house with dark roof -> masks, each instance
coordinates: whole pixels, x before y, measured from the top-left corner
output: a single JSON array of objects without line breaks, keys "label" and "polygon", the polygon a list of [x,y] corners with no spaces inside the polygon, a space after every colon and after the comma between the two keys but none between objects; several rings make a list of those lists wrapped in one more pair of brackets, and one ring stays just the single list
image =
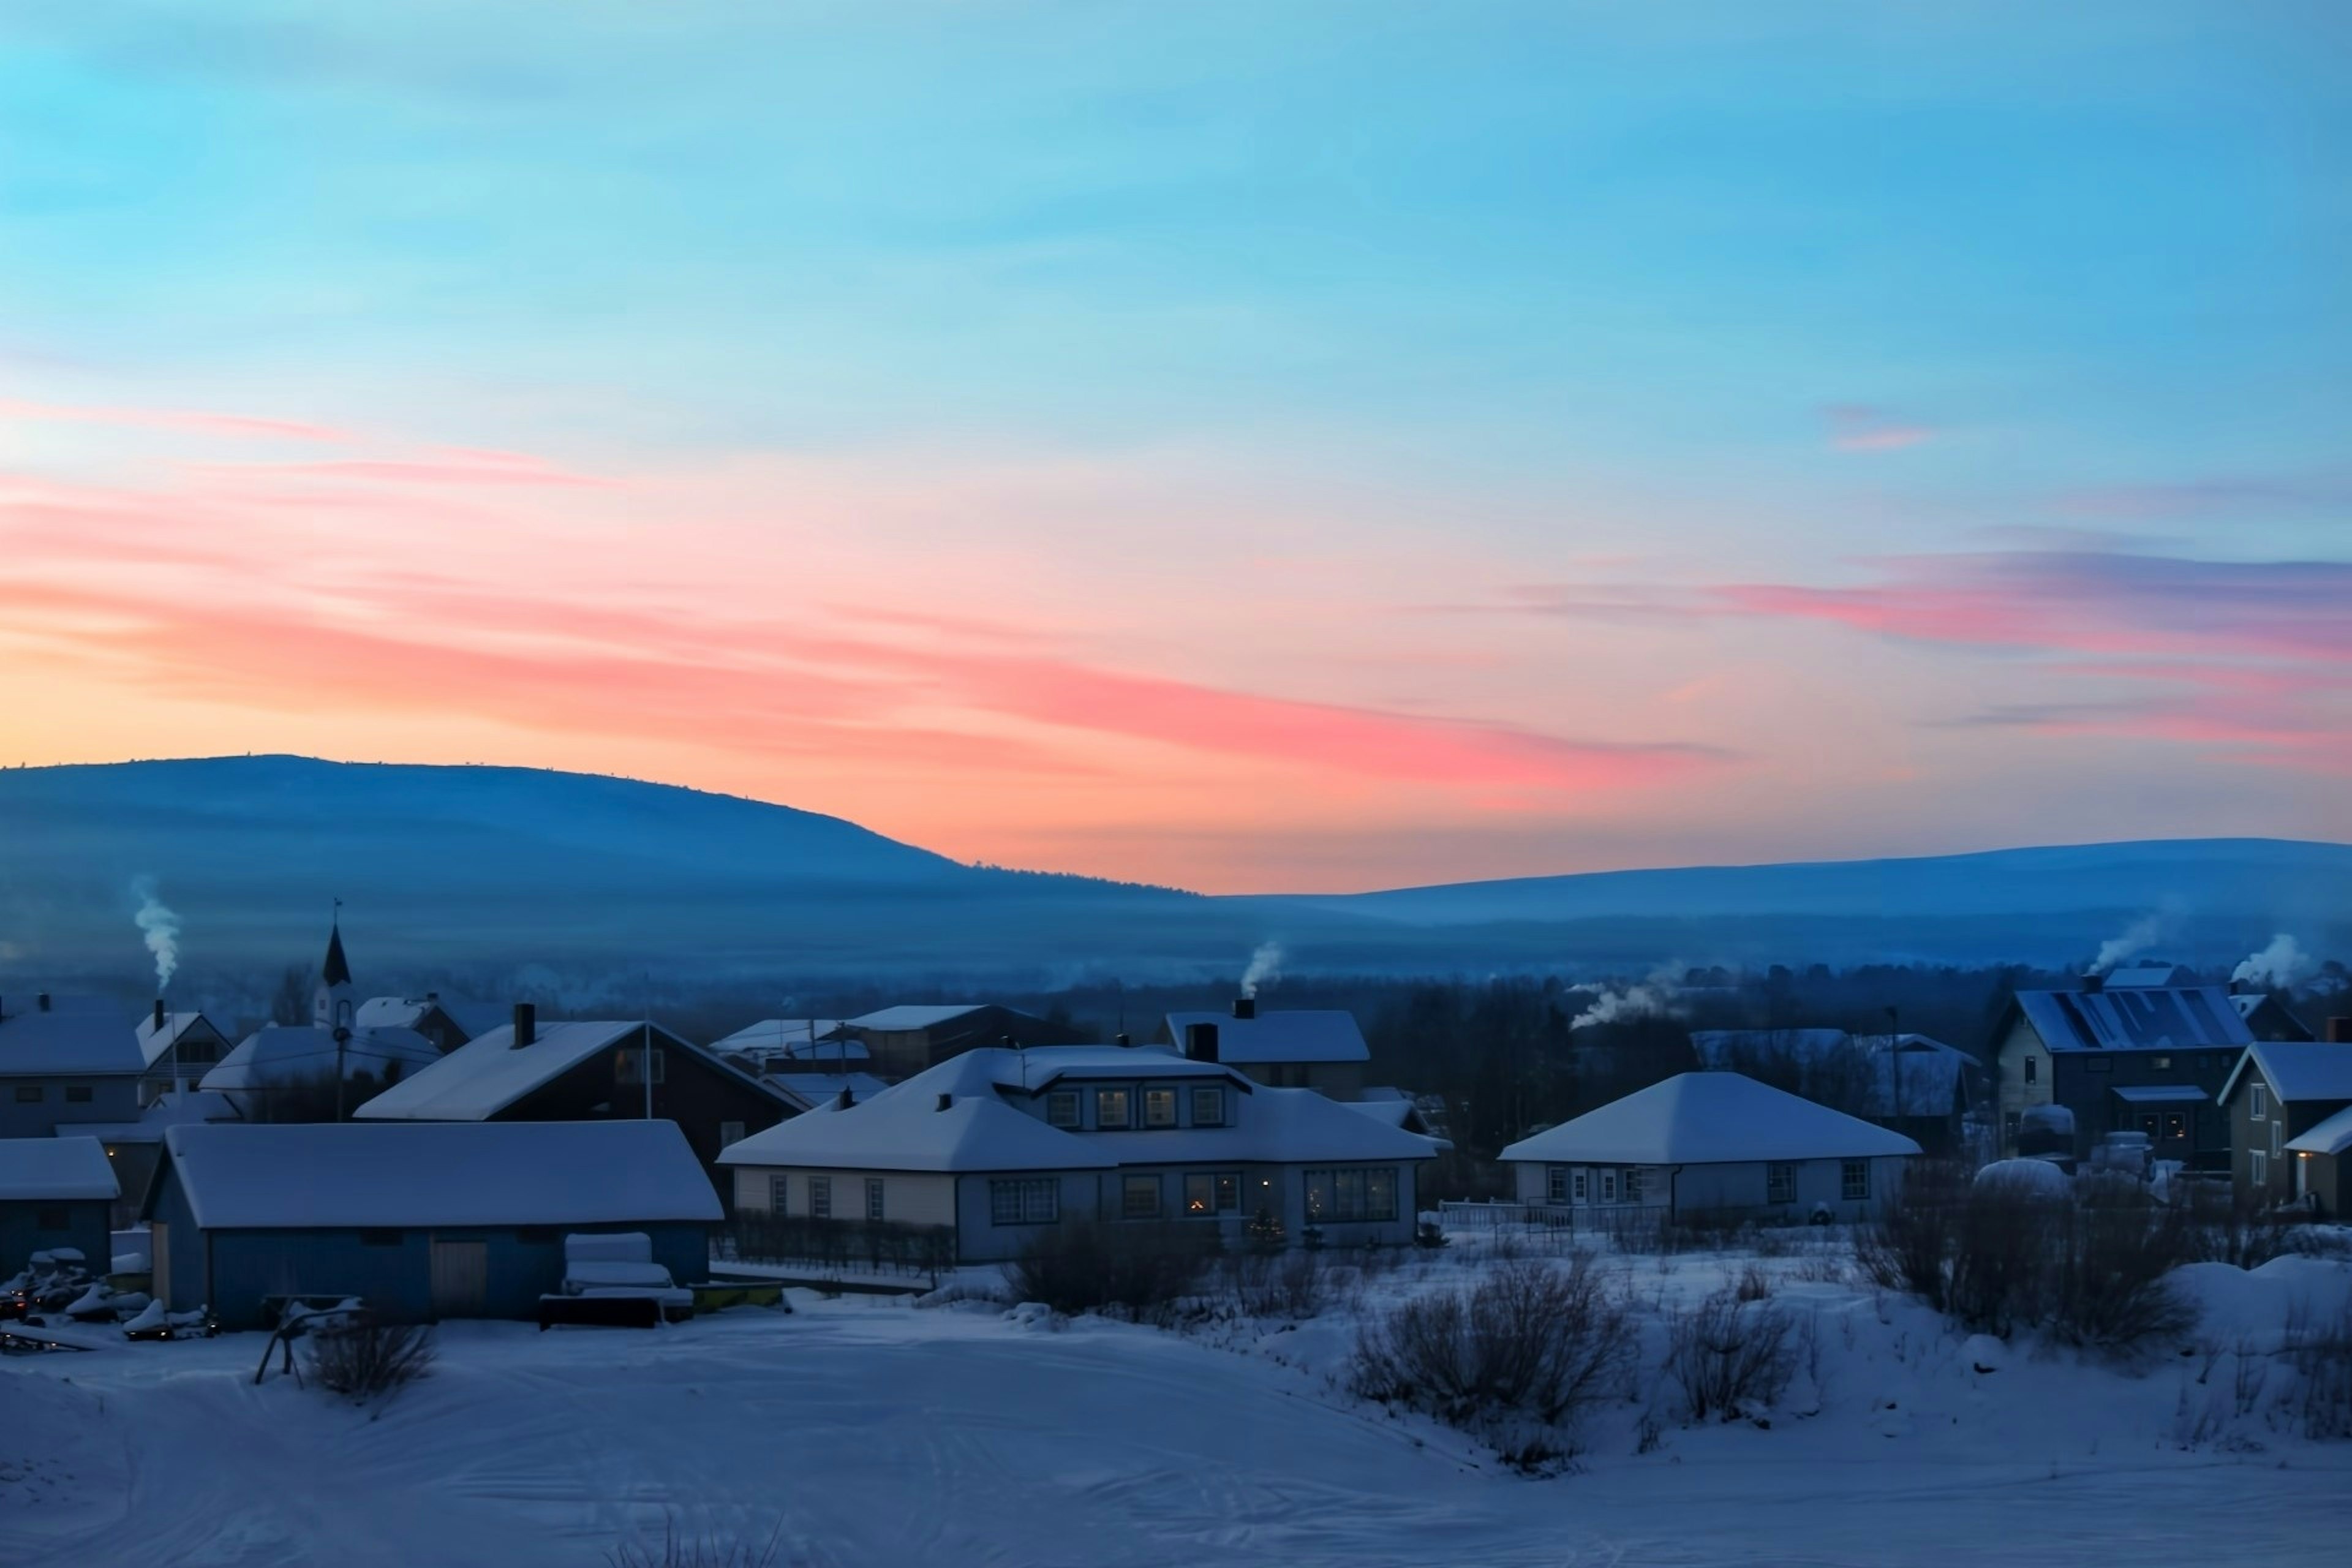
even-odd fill
[{"label": "house with dark roof", "polygon": [[495,1004],[475,1003],[443,998],[438,993],[429,992],[421,996],[380,996],[361,1001],[354,1016],[359,1028],[400,1028],[418,1034],[444,1055],[506,1020],[504,1008]]},{"label": "house with dark roof", "polygon": [[2290,1042],[2312,1040],[2313,1032],[2287,1008],[2277,994],[2261,990],[2232,988],[2229,997],[2256,1040]]},{"label": "house with dark roof", "polygon": [[2352,1018],[2331,1018],[2326,1041],[2256,1041],[2247,1047],[2217,1098],[2231,1128],[2232,1185],[2240,1195],[2267,1208],[2297,1202],[2330,1216],[2343,1214],[2336,1161],[2352,1143]]},{"label": "house with dark roof", "polygon": [[140,1083],[148,1065],[131,1023],[118,1004],[104,998],[39,994],[0,997],[0,1138],[48,1138],[61,1126],[131,1120],[138,1114]]},{"label": "house with dark roof", "polygon": [[485,1033],[364,1102],[352,1114],[358,1121],[573,1121],[657,1119],[676,1123],[716,1184],[719,1155],[725,1147],[800,1111],[802,1101],[767,1080],[646,1020],[578,1020],[541,1023],[531,1004],[517,1004],[510,1023]]},{"label": "house with dark roof", "polygon": [[1442,1144],[1307,1089],[1269,1089],[1233,1065],[1156,1045],[978,1048],[960,1055],[864,1102],[800,1117],[729,1148],[720,1160],[734,1174],[736,1213],[824,1226],[895,1226],[951,1237],[951,1256],[961,1264],[1011,1259],[1056,1226],[1179,1224],[1213,1229],[1226,1244],[1317,1234],[1332,1246],[1405,1242],[1415,1229],[1417,1170]]},{"label": "house with dark roof", "polygon": [[2168,984],[2179,976],[2168,966],[2151,965],[2105,976],[2089,975],[2077,989],[2019,991],[1995,1030],[1994,1078],[2002,1154],[2014,1155],[2025,1112],[2032,1106],[2058,1106],[2072,1114],[2075,1156],[2082,1158],[2106,1131],[2145,1132],[2156,1158],[2180,1161],[2188,1168],[2220,1173],[2231,1165],[2231,1133],[2215,1099],[2253,1037],[2224,986]]},{"label": "house with dark roof", "polygon": [[709,1228],[721,1212],[705,1174],[675,1124],[661,1121],[585,1123],[353,1123],[183,1125],[166,1133],[162,1163],[142,1206],[150,1227],[154,1295],[175,1312],[208,1306],[224,1328],[268,1328],[289,1298],[359,1298],[388,1321],[534,1317],[541,1295],[557,1291],[566,1273],[565,1237],[576,1234],[638,1234],[649,1238],[651,1258],[682,1283],[707,1278]]},{"label": "house with dark roof", "polygon": [[1196,1037],[1209,1041],[1218,1059],[1269,1087],[1307,1087],[1336,1100],[1355,1100],[1364,1095],[1369,1047],[1352,1014],[1343,1010],[1292,1009],[1260,1011],[1254,997],[1236,998],[1228,1012],[1182,1011],[1167,1014],[1158,1037],[1161,1042],[1191,1051]]},{"label": "house with dark roof", "polygon": [[839,1022],[834,1035],[862,1044],[868,1053],[867,1070],[892,1081],[919,1073],[961,1052],[982,1047],[1076,1044],[1083,1038],[1078,1031],[1018,1009],[993,1003],[896,1005]]}]

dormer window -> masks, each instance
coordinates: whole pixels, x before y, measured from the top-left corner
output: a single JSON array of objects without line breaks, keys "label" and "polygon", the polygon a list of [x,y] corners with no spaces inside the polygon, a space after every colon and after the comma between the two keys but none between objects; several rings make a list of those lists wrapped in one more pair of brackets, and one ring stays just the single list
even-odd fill
[{"label": "dormer window", "polygon": [[1194,1087],[1192,1092],[1192,1122],[1196,1127],[1220,1127],[1225,1124],[1224,1092],[1222,1086]]},{"label": "dormer window", "polygon": [[1046,1096],[1045,1119],[1049,1125],[1058,1128],[1076,1129],[1082,1124],[1078,1092],[1073,1090],[1050,1091]]},{"label": "dormer window", "polygon": [[1174,1128],[1177,1124],[1177,1097],[1174,1089],[1147,1089],[1143,1095],[1144,1121],[1147,1128]]},{"label": "dormer window", "polygon": [[1130,1091],[1123,1089],[1101,1089],[1097,1091],[1097,1126],[1101,1129],[1124,1129],[1131,1126],[1131,1110]]}]

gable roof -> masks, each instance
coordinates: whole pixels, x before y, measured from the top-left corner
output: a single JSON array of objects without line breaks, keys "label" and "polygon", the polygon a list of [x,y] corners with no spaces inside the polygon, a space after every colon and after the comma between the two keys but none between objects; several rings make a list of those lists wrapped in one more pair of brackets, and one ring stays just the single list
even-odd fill
[{"label": "gable roof", "polygon": [[995,1005],[971,1003],[950,1005],[895,1005],[840,1022],[841,1026],[882,1033],[924,1031],[983,1010]]},{"label": "gable roof", "polygon": [[149,1065],[131,1021],[117,1005],[101,997],[58,996],[50,998],[47,1007],[19,1011],[16,1003],[0,1014],[0,1076],[137,1076]]},{"label": "gable roof", "polygon": [[[516,1048],[511,1023],[486,1032],[375,1096],[352,1113],[360,1121],[478,1121],[488,1120],[608,1048],[634,1045],[648,1026],[642,1019],[537,1022],[531,1044]],[[789,1105],[789,1100],[751,1075],[655,1025],[650,1029],[657,1049],[694,1056],[715,1070]]]},{"label": "gable roof", "polygon": [[[952,1058],[849,1110],[798,1118],[734,1143],[719,1156],[720,1163],[973,1173],[1087,1169],[1217,1163],[1284,1163],[1327,1160],[1425,1160],[1441,1147],[1432,1139],[1395,1128],[1310,1089],[1258,1087],[1221,1065],[1191,1061],[1167,1047],[1083,1047],[978,1049]],[[1013,1101],[1044,1093],[1051,1085],[1080,1078],[1133,1081],[1216,1079],[1237,1086],[1248,1098],[1231,1126],[1100,1131],[1057,1129]]]},{"label": "gable roof", "polygon": [[1252,1018],[1235,1018],[1229,1013],[1204,1010],[1172,1012],[1166,1016],[1165,1028],[1169,1040],[1181,1047],[1190,1025],[1213,1024],[1218,1028],[1218,1052],[1221,1061],[1241,1064],[1362,1062],[1369,1060],[1369,1048],[1352,1014],[1343,1010],[1297,1009],[1259,1012]]},{"label": "gable roof", "polygon": [[106,1152],[97,1137],[80,1135],[0,1140],[0,1201],[78,1200],[112,1200],[120,1195],[120,1186]]},{"label": "gable roof", "polygon": [[1648,1165],[1914,1155],[1923,1152],[1915,1141],[1736,1073],[1694,1072],[1678,1075],[1503,1149],[1501,1160]]},{"label": "gable roof", "polygon": [[[207,1124],[173,1126],[164,1137],[165,1158],[200,1226],[247,1229],[593,1225],[659,1221],[715,1221],[722,1217],[718,1197],[680,1130],[671,1121],[632,1121],[593,1122]],[[146,1205],[152,1214],[160,1178]]]},{"label": "gable roof", "polygon": [[364,1074],[382,1081],[392,1063],[403,1073],[440,1061],[440,1053],[421,1036],[401,1028],[354,1029],[344,1041],[337,1042],[334,1030],[315,1025],[271,1026],[257,1030],[204,1074],[197,1087],[206,1091],[233,1092],[310,1079],[333,1080],[339,1055],[346,1079]]},{"label": "gable roof", "polygon": [[142,1015],[133,1029],[146,1064],[150,1068],[163,1058],[173,1046],[191,1034],[200,1030],[226,1042],[227,1036],[211,1023],[201,1011],[165,1013],[163,1027],[158,1029],[152,1014]]},{"label": "gable roof", "polygon": [[810,1071],[764,1074],[761,1081],[805,1111],[838,1107],[838,1097],[845,1089],[851,1094],[853,1105],[867,1100],[890,1088],[888,1081],[864,1072],[835,1073]]},{"label": "gable roof", "polygon": [[864,1041],[847,1037],[829,1038],[846,1021],[825,1018],[803,1019],[773,1018],[755,1022],[709,1043],[709,1050],[805,1059],[866,1060],[870,1054]]},{"label": "gable roof", "polygon": [[2275,1098],[2285,1102],[2343,1100],[2352,1103],[2352,1044],[2297,1041],[2294,1042],[2254,1042],[2246,1048],[2216,1098],[2218,1103],[2227,1105],[2251,1065],[2255,1065]]},{"label": "gable roof", "polygon": [[2224,988],[2217,985],[2166,986],[2108,986],[2097,991],[2062,990],[2018,991],[2014,1002],[2047,1050],[2167,1050],[2242,1047],[2252,1040],[2252,1033]]},{"label": "gable roof", "polygon": [[496,1004],[472,1002],[429,995],[422,997],[389,996],[368,998],[358,1004],[353,1021],[360,1027],[397,1027],[413,1029],[433,1011],[437,1009],[471,1037],[496,1027],[510,1015]]},{"label": "gable roof", "polygon": [[2284,1147],[2296,1152],[2339,1156],[2352,1147],[2352,1105],[2325,1119],[2303,1133],[2288,1141]]}]

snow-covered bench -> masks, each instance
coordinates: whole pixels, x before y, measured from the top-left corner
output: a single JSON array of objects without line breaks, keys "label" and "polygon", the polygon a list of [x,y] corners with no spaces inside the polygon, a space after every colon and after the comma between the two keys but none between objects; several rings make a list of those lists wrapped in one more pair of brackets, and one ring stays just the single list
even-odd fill
[{"label": "snow-covered bench", "polygon": [[560,1291],[541,1297],[540,1323],[541,1330],[562,1323],[652,1327],[664,1321],[679,1321],[693,1316],[693,1290],[678,1287],[666,1268],[653,1260],[651,1238],[641,1232],[614,1235],[567,1237],[565,1275]]}]

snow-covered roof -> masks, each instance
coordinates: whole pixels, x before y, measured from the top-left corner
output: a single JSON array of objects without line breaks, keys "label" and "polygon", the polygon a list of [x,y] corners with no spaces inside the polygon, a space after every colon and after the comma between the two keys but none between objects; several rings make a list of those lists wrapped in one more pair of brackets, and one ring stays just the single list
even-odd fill
[{"label": "snow-covered roof", "polygon": [[2225,988],[2218,986],[2116,985],[2112,981],[2101,990],[2019,991],[2015,1002],[2046,1048],[2053,1050],[2165,1050],[2241,1047],[2251,1042],[2252,1036]]},{"label": "snow-covered roof", "polygon": [[719,1220],[722,1213],[715,1192],[677,1125],[666,1120],[583,1122],[212,1124],[173,1127],[165,1137],[166,1156],[201,1226],[226,1229],[544,1226]]},{"label": "snow-covered roof", "polygon": [[2320,1121],[2285,1144],[2286,1149],[2298,1152],[2336,1156],[2352,1148],[2352,1105]]},{"label": "snow-covered roof", "polygon": [[110,1143],[160,1143],[170,1127],[179,1124],[241,1121],[232,1101],[224,1094],[193,1091],[184,1094],[168,1091],[144,1109],[135,1121],[107,1123],[78,1123],[58,1129],[59,1135],[85,1134]]},{"label": "snow-covered roof", "polygon": [[120,1195],[120,1188],[106,1150],[96,1137],[80,1135],[0,1140],[0,1201],[112,1200]]},{"label": "snow-covered roof", "polygon": [[992,1005],[979,1003],[950,1005],[898,1005],[886,1007],[841,1022],[853,1028],[877,1033],[892,1033],[927,1030],[982,1010]]},{"label": "snow-covered roof", "polygon": [[2252,1042],[2234,1068],[2217,1099],[2226,1104],[2251,1066],[2256,1066],[2274,1098],[2288,1102],[2352,1100],[2352,1045],[2337,1042]]},{"label": "snow-covered roof", "polygon": [[2116,968],[2105,974],[2105,985],[2127,989],[2167,988],[2174,986],[2184,972],[2179,966],[2159,963],[2149,963]]},{"label": "snow-covered roof", "polygon": [[101,997],[54,996],[44,1009],[35,998],[11,993],[0,1004],[0,1077],[139,1075],[149,1064],[130,1020],[119,1005]]},{"label": "snow-covered roof", "polygon": [[[648,1026],[642,1019],[537,1022],[531,1044],[516,1048],[511,1023],[488,1031],[370,1100],[352,1114],[359,1121],[479,1121],[495,1116],[520,1100],[608,1048],[635,1046]],[[751,1085],[761,1081],[656,1026],[651,1033],[656,1049],[701,1057],[716,1070]]]},{"label": "snow-covered roof", "polygon": [[496,1004],[471,1002],[429,994],[419,997],[374,997],[362,1001],[354,1012],[354,1022],[360,1027],[394,1027],[413,1029],[436,1008],[471,1037],[498,1026],[509,1016],[509,1011]]},{"label": "snow-covered roof", "polygon": [[1217,1026],[1219,1059],[1238,1064],[1362,1062],[1369,1059],[1369,1048],[1352,1014],[1343,1010],[1298,1010],[1259,1011],[1251,1018],[1236,1018],[1228,1012],[1187,1011],[1169,1013],[1165,1021],[1169,1040],[1182,1045],[1188,1027],[1198,1023]]},{"label": "snow-covered roof", "polygon": [[847,1089],[854,1103],[860,1103],[889,1089],[889,1081],[867,1073],[829,1073],[811,1071],[766,1074],[762,1080],[772,1089],[782,1092],[805,1111],[837,1105],[840,1093]]},{"label": "snow-covered roof", "polygon": [[313,1026],[268,1026],[252,1034],[203,1076],[198,1088],[208,1091],[233,1092],[314,1079],[333,1080],[339,1054],[346,1079],[364,1075],[381,1083],[394,1065],[404,1077],[441,1060],[440,1053],[421,1036],[404,1028],[353,1029],[347,1040],[338,1043],[332,1029]]},{"label": "snow-covered roof", "polygon": [[163,1016],[163,1027],[158,1028],[152,1013],[142,1015],[134,1029],[146,1065],[151,1068],[163,1059],[173,1045],[194,1032],[206,1033],[224,1041],[227,1037],[209,1021],[201,1011],[166,1013]]},{"label": "snow-covered roof", "polygon": [[817,1056],[862,1059],[869,1054],[862,1041],[827,1038],[846,1021],[831,1018],[772,1018],[755,1022],[709,1043],[710,1050],[773,1053],[794,1057]]},{"label": "snow-covered roof", "polygon": [[1736,1073],[1696,1072],[1678,1075],[1503,1149],[1503,1160],[1642,1165],[1917,1155],[1921,1147],[1910,1139]]},{"label": "snow-covered roof", "polygon": [[2200,1104],[2206,1102],[2207,1095],[2203,1089],[2194,1084],[2125,1085],[2116,1087],[2113,1091],[2117,1098],[2128,1103],[2163,1104],[2168,1103]]},{"label": "snow-covered roof", "polygon": [[[844,1111],[796,1118],[732,1145],[719,1156],[722,1163],[951,1172],[1108,1169],[1123,1164],[1283,1163],[1318,1161],[1426,1160],[1439,1149],[1434,1141],[1385,1124],[1312,1090],[1265,1089],[1216,1064],[1192,1062],[1165,1046],[980,1048],[957,1056]],[[1115,1078],[1140,1082],[1221,1078],[1237,1088],[1232,1126],[1094,1131],[1054,1128],[1020,1104],[1074,1077]]]}]

